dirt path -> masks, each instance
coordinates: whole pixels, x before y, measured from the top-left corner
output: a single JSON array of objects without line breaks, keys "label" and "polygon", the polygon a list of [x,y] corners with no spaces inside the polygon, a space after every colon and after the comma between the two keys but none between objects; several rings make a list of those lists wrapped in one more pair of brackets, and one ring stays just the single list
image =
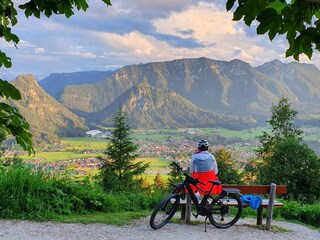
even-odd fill
[{"label": "dirt path", "polygon": [[196,225],[189,225],[177,223],[170,223],[158,230],[153,230],[149,227],[148,218],[144,218],[128,225],[119,227],[117,226],[101,224],[68,224],[48,222],[12,221],[0,220],[0,240],[99,240],[103,239],[108,240],[152,240],[156,239],[177,240],[223,239],[230,240],[259,240],[264,239],[287,240],[320,240],[320,232],[316,230],[312,230],[304,226],[285,222],[273,221],[273,225],[287,230],[283,232],[267,231],[260,229],[255,226],[255,219],[240,219],[236,225],[227,229],[218,229],[209,224],[207,226],[207,232],[204,232],[204,222],[197,223]]}]

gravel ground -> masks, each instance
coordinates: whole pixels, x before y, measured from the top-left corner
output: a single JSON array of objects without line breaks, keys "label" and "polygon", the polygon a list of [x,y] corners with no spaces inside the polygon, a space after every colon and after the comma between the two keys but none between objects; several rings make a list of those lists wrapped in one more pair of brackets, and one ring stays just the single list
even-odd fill
[{"label": "gravel ground", "polygon": [[[149,218],[144,218],[122,227],[103,224],[73,224],[49,222],[12,221],[4,220],[0,220],[0,240],[92,240],[100,239],[113,240],[151,240],[155,239],[192,240],[208,239],[245,240],[277,239],[278,240],[320,240],[320,232],[316,230],[312,230],[304,226],[285,222],[273,221],[272,225],[277,227],[273,227],[273,231],[266,231],[255,226],[255,219],[241,219],[233,226],[227,229],[218,229],[214,227],[209,223],[207,226],[207,232],[204,232],[204,222],[200,222],[195,225],[188,225],[181,223],[169,223],[160,229],[154,230],[149,227]],[[289,231],[281,232],[274,231],[278,226]]]}]

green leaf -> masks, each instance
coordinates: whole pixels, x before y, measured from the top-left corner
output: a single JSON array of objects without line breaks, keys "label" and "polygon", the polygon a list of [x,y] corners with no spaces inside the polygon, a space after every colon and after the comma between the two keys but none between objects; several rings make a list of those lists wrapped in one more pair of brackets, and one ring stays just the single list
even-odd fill
[{"label": "green leaf", "polygon": [[273,2],[269,3],[268,8],[272,8],[272,9],[276,10],[276,11],[279,15],[281,12],[287,5],[285,2],[286,1],[274,0],[276,1],[271,1]]},{"label": "green leaf", "polygon": [[308,31],[304,31],[299,37],[301,37],[301,46],[302,52],[306,54],[307,55],[310,60],[312,56],[312,39],[311,35],[308,34]]},{"label": "green leaf", "polygon": [[228,0],[226,4],[226,8],[228,12],[232,7],[233,7],[236,0]]},{"label": "green leaf", "polygon": [[112,5],[110,0],[102,0],[103,2],[107,4],[107,6],[111,6]]},{"label": "green leaf", "polygon": [[71,17],[74,13],[72,10],[72,7],[69,1],[67,0],[61,0],[57,5],[58,9],[60,14],[64,14],[67,18]]},{"label": "green leaf", "polygon": [[52,14],[52,11],[48,9],[46,9],[45,12],[45,16],[49,18]]},{"label": "green leaf", "polygon": [[245,7],[239,6],[235,11],[233,15],[233,20],[236,21],[241,20],[243,16],[244,16],[246,12],[244,8]]},{"label": "green leaf", "polygon": [[292,56],[294,51],[294,50],[293,46],[290,46],[286,51],[286,56],[285,54],[286,58]]},{"label": "green leaf", "polygon": [[33,12],[33,14],[36,18],[40,18],[40,11],[37,9],[36,8]]},{"label": "green leaf", "polygon": [[[257,17],[257,21],[261,22],[257,28],[257,34],[265,34],[266,32],[271,30],[273,26],[274,20],[274,19],[278,17],[278,16],[277,12],[273,9],[271,8],[267,8]],[[280,19],[281,21],[281,18]]]},{"label": "green leaf", "polygon": [[269,33],[269,39],[272,41],[276,35],[277,34],[278,34],[280,30],[282,25],[283,25],[283,22],[281,16],[277,15],[274,18],[273,23],[272,21],[271,27]]},{"label": "green leaf", "polygon": [[3,64],[6,68],[11,68],[12,64],[11,62],[11,58],[7,57],[6,54],[1,51],[0,52],[0,68]]},{"label": "green leaf", "polygon": [[0,126],[6,131],[11,134],[15,137],[18,144],[24,149],[28,151],[29,155],[33,153],[34,155],[34,151],[32,141],[32,135],[29,131],[29,125],[22,115],[19,113],[17,109],[7,104],[2,102],[1,104],[0,102]]},{"label": "green leaf", "polygon": [[21,95],[18,89],[10,83],[6,81],[0,79],[0,96],[8,98],[11,98],[15,100],[19,100],[21,99]]}]

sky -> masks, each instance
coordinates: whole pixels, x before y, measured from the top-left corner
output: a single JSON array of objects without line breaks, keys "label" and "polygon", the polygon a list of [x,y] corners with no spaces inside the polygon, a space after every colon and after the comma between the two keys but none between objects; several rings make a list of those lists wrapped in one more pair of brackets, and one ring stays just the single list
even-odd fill
[{"label": "sky", "polygon": [[[53,16],[47,19],[43,14],[40,19],[33,17],[26,18],[23,12],[19,11],[17,24],[12,28],[12,32],[19,36],[20,40],[17,48],[0,38],[0,49],[10,57],[13,65],[11,69],[0,68],[0,77],[15,77],[20,74],[33,74],[39,79],[46,77],[52,73],[65,73],[96,70],[104,71],[117,69],[127,65],[153,62],[170,61],[176,59],[205,57],[217,60],[230,61],[234,59],[240,59],[255,67],[276,59],[286,63],[293,62],[293,58],[285,58],[285,51],[289,46],[283,37],[277,37],[271,42],[267,35],[256,35],[256,23],[249,28],[242,22],[232,21],[232,10],[227,12],[225,6],[226,0],[197,1],[193,0],[137,0],[133,1],[121,0],[111,0],[112,6],[107,7],[101,0],[88,0],[90,6],[86,12],[75,11],[75,15],[68,19],[64,16]],[[316,52],[311,61],[304,56],[300,56],[300,62],[313,63],[320,69],[320,55]],[[13,0],[15,6],[27,2],[27,0]]]}]

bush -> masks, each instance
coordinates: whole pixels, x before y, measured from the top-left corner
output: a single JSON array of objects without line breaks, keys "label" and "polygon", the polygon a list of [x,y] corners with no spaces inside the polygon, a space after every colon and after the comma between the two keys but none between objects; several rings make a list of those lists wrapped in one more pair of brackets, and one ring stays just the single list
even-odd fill
[{"label": "bush", "polygon": [[275,144],[272,156],[270,156],[268,164],[260,167],[259,179],[262,184],[269,184],[271,180],[280,185],[288,185],[288,192],[287,199],[308,203],[313,203],[320,199],[320,160],[313,150],[312,150],[306,145],[299,140],[294,138],[290,138]]},{"label": "bush", "polygon": [[288,220],[293,220],[301,222],[305,224],[311,225],[316,227],[319,228],[320,226],[320,203],[313,204],[309,205],[305,204],[302,204],[298,202],[293,202],[285,201],[284,203],[284,207],[274,209],[274,216],[280,216]]},{"label": "bush", "polygon": [[3,218],[46,220],[51,219],[56,215],[61,215],[80,214],[88,212],[116,212],[133,211],[152,210],[163,196],[160,192],[152,194],[145,193],[141,191],[137,191],[133,193],[116,192],[110,193],[105,192],[100,185],[90,184],[86,181],[82,182],[76,182],[71,179],[59,179],[49,175],[47,173],[40,171],[35,172],[32,168],[26,165],[20,164],[19,165],[9,166],[0,168],[0,213]]},{"label": "bush", "polygon": [[15,218],[25,217],[30,218],[34,218],[45,217],[52,214],[54,211],[54,204],[52,204],[54,195],[57,199],[55,184],[55,179],[51,178],[43,172],[35,172],[31,167],[21,164],[10,166],[0,168],[0,213],[2,217]]}]

